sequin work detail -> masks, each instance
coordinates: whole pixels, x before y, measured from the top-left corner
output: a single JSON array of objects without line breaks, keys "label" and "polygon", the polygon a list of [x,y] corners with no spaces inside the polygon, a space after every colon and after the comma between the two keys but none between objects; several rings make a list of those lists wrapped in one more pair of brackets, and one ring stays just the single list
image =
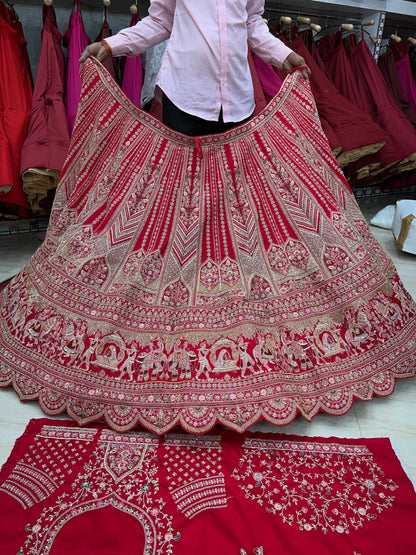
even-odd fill
[{"label": "sequin work detail", "polygon": [[65,410],[81,425],[102,418],[116,431],[127,431],[139,423],[154,432],[164,433],[179,423],[186,431],[204,433],[218,422],[241,432],[261,418],[283,426],[299,413],[309,420],[321,410],[340,415],[349,410],[355,398],[365,400],[392,393],[396,379],[415,376],[416,308],[400,281],[391,261],[371,235],[322,131],[309,85],[297,72],[288,76],[278,94],[262,112],[245,124],[219,135],[200,137],[198,150],[193,138],[176,133],[131,104],[99,63],[91,59],[84,64],[81,102],[69,152],[56,195],[46,239],[23,270],[0,295],[0,386],[12,385],[22,399],[38,399],[44,411],[53,415]]},{"label": "sequin work detail", "polygon": [[378,514],[393,504],[395,498],[394,493],[398,486],[391,480],[386,478],[381,468],[375,464],[372,453],[364,446],[356,445],[324,444],[247,439],[243,444],[244,454],[234,471],[233,475],[248,498],[257,501],[266,511],[278,516],[286,523],[297,526],[303,531],[321,530],[325,533],[330,531],[341,534],[350,532],[377,518]]}]

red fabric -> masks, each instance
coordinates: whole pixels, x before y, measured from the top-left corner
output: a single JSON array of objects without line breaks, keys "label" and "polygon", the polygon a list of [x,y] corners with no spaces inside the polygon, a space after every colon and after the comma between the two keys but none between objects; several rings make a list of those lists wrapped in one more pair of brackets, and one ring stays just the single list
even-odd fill
[{"label": "red fabric", "polygon": [[388,439],[363,439],[311,438],[278,434],[239,434],[215,430],[213,435],[196,437],[171,433],[162,438],[139,431],[124,435],[117,434],[98,426],[81,430],[68,424],[45,419],[31,421],[0,473],[0,527],[8,532],[0,535],[0,552],[6,554],[39,553],[87,555],[157,553],[210,555],[214,553],[233,553],[242,555],[295,554],[309,555],[404,554],[416,552],[414,517],[416,509],[416,495],[395,454]]},{"label": "red fabric", "polygon": [[[320,116],[329,124],[339,141],[343,149],[339,162],[342,166],[357,160],[366,154],[370,150],[377,151],[385,144],[387,137],[383,130],[376,124],[370,115],[346,99],[336,88],[323,73],[313,59],[300,36],[297,36],[289,45],[294,51],[303,56],[307,64],[311,69],[310,83],[317,105]],[[333,147],[338,145],[330,145]]]},{"label": "red fabric", "polygon": [[[123,90],[127,96],[137,107],[141,108],[141,94],[143,75],[142,57],[140,55],[136,57],[127,57],[125,61],[123,74],[122,87]],[[131,19],[130,26],[135,25],[140,19],[138,15],[134,14]]]},{"label": "red fabric", "polygon": [[386,146],[380,153],[380,157],[383,157],[383,166],[399,164],[394,168],[394,172],[412,169],[416,162],[416,131],[404,114],[400,111],[390,93],[382,75],[365,41],[361,40],[357,45],[351,47],[348,54],[360,93],[361,105],[372,118],[390,135],[391,139]]},{"label": "red fabric", "polygon": [[12,27],[4,18],[0,16],[0,73],[3,83],[8,85],[0,87],[0,201],[8,206],[13,213],[23,216],[29,215],[28,204],[22,188],[20,177],[20,159],[22,146],[25,139],[32,98],[32,88],[25,57],[26,43],[20,32]]},{"label": "red fabric", "polygon": [[71,13],[69,27],[63,38],[63,43],[68,49],[68,57],[66,73],[66,84],[65,101],[67,114],[68,128],[71,135],[74,126],[80,97],[81,87],[81,82],[79,66],[79,59],[81,54],[90,41],[85,31],[79,4],[79,0],[75,0],[73,9]]},{"label": "red fabric", "polygon": [[39,61],[30,117],[27,134],[22,150],[21,156],[20,173],[24,172],[29,168],[43,168],[61,171],[67,154],[70,140],[64,102],[65,80],[65,64],[61,44],[62,37],[56,25],[55,12],[53,6],[43,6],[44,23]]},{"label": "red fabric", "polygon": [[178,424],[195,433],[205,432],[219,422],[241,432],[261,417],[281,426],[291,421],[299,411],[309,420],[321,409],[336,415],[348,411],[355,397],[366,399],[391,393],[396,379],[415,376],[416,306],[401,284],[391,260],[373,238],[323,134],[308,81],[297,72],[288,75],[277,95],[257,117],[225,133],[195,139],[175,132],[131,104],[104,68],[92,58],[83,65],[83,95],[67,161],[63,170],[44,243],[0,297],[0,385],[14,384],[21,398],[39,398],[43,409],[55,414],[66,409],[80,424],[105,417],[112,427],[123,431],[140,423],[160,434]]},{"label": "red fabric", "polygon": [[410,104],[406,101],[403,90],[392,49],[388,48],[383,54],[379,56],[378,65],[391,94],[400,110],[408,117],[414,127],[416,127],[416,115]]},{"label": "red fabric", "polygon": [[319,40],[319,50],[325,62],[329,78],[341,93],[351,102],[357,106],[361,105],[359,97],[359,91],[356,84],[355,78],[348,59],[345,50],[342,40],[342,30],[336,33],[330,34],[325,36]]},{"label": "red fabric", "polygon": [[312,29],[303,29],[298,32],[313,58],[315,62],[323,73],[327,76],[327,70],[326,65],[323,59],[320,51],[317,46]]},{"label": "red fabric", "polygon": [[390,48],[393,52],[403,91],[406,100],[411,106],[414,112],[416,110],[416,84],[411,69],[409,57],[409,51],[410,45],[408,41],[403,41],[400,43],[394,43],[390,45]]}]

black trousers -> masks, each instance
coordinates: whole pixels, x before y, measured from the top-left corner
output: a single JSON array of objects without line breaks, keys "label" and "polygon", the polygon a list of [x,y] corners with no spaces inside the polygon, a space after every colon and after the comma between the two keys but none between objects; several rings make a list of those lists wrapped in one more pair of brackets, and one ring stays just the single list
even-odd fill
[{"label": "black trousers", "polygon": [[182,111],[175,105],[171,101],[164,93],[163,98],[163,123],[175,131],[191,136],[198,136],[219,133],[230,129],[250,119],[249,117],[240,122],[223,122],[222,109],[218,121],[209,121],[187,113]]}]

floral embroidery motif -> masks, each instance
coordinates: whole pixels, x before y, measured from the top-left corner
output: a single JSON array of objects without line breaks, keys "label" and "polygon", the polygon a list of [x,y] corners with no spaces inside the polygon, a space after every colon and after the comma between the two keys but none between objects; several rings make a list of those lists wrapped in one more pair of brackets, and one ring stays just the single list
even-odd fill
[{"label": "floral embroidery motif", "polygon": [[108,267],[106,262],[104,258],[99,258],[97,259],[90,260],[84,264],[79,273],[77,277],[85,284],[93,287],[100,288],[106,280],[108,273]]},{"label": "floral embroidery motif", "polygon": [[[219,421],[241,432],[261,417],[280,425],[289,423],[298,412],[310,420],[320,410],[333,414],[346,413],[355,398],[366,399],[392,393],[396,379],[414,376],[416,306],[403,289],[391,261],[372,237],[322,133],[310,88],[296,73],[287,77],[280,92],[261,116],[219,137],[201,137],[204,158],[197,157],[193,139],[170,130],[144,113],[126,109],[123,93],[108,80],[100,65],[89,59],[82,69],[84,82],[79,117],[67,166],[57,190],[46,239],[19,276],[0,295],[0,387],[15,386],[21,398],[40,399],[44,410],[51,415],[67,410],[79,424],[104,417],[111,427],[125,431],[139,422],[156,433],[164,433],[180,422],[189,432],[206,432]],[[303,120],[301,131],[290,122]]]},{"label": "floral embroidery motif", "polygon": [[144,283],[147,285],[153,282],[159,277],[162,267],[163,260],[159,252],[155,252],[145,257],[142,266],[140,270]]},{"label": "floral embroidery motif", "polygon": [[166,288],[163,295],[163,304],[172,307],[179,307],[187,305],[189,301],[189,291],[185,285],[180,279]]},{"label": "floral embroidery motif", "polygon": [[375,463],[373,455],[366,446],[292,441],[274,441],[259,439],[246,439],[243,446],[244,453],[232,475],[248,499],[254,500],[267,511],[279,516],[285,524],[295,525],[302,531],[320,530],[324,532],[348,533],[363,526],[366,522],[376,519],[379,513],[392,506],[398,486],[384,475],[383,470]]}]

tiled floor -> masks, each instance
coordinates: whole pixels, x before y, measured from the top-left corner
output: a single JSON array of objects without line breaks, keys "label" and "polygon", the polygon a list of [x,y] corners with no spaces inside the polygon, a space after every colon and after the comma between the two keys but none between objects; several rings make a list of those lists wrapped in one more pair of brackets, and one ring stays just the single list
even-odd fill
[{"label": "tiled floor", "polygon": [[[378,397],[369,402],[356,401],[350,412],[343,416],[332,416],[322,413],[317,415],[311,423],[298,416],[291,425],[278,428],[266,423],[258,423],[252,430],[257,430],[313,436],[360,437],[390,437],[410,477],[416,482],[416,379],[399,381],[392,396],[385,398]],[[0,465],[5,462],[13,446],[14,442],[23,432],[30,419],[45,416],[36,402],[21,403],[14,392],[9,388],[0,392]],[[0,235],[0,282],[12,276],[19,271],[34,251],[41,243],[42,235],[18,234],[14,235]],[[416,256],[400,252],[396,248],[393,237],[390,231],[372,227],[372,231],[383,247],[393,259],[405,286],[416,300]],[[367,220],[380,208],[386,204],[394,203],[394,199],[382,197],[376,200],[372,199],[361,200],[360,205]],[[63,415],[56,418],[68,418]]]}]

